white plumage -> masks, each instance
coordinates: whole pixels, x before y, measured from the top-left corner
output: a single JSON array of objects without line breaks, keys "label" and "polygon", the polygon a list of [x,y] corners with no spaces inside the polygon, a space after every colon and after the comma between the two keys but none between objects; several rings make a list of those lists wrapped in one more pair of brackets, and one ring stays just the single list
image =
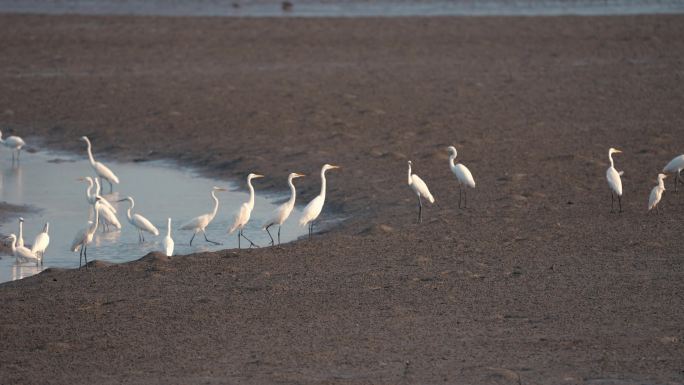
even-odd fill
[{"label": "white plumage", "polygon": [[310,201],[304,209],[302,215],[299,220],[299,224],[302,226],[309,224],[309,240],[312,235],[314,222],[320,214],[323,208],[325,201],[327,184],[326,186],[326,178],[325,174],[327,170],[336,169],[341,168],[335,165],[325,164],[321,170],[321,187],[320,194]]},{"label": "white plumage", "polygon": [[23,228],[24,217],[20,217],[19,220],[19,228],[17,241],[16,243],[17,247],[24,247]]},{"label": "white plumage", "polygon": [[78,231],[73,240],[70,249],[73,253],[80,249],[79,258],[79,269],[81,266],[81,261],[84,257],[87,268],[87,245],[92,242],[93,238],[98,226],[99,214],[100,198],[97,198],[94,207],[94,221],[88,221],[88,225],[84,228]]},{"label": "white plumage", "polygon": [[662,197],[663,192],[665,191],[664,180],[667,176],[662,173],[658,175],[658,185],[654,187],[651,191],[649,198],[648,209],[650,212],[654,207],[659,212],[658,204]]},{"label": "white plumage", "polygon": [[172,238],[171,237],[171,218],[168,218],[167,223],[167,234],[162,241],[163,250],[164,250],[166,256],[172,256],[174,248],[174,242]]},{"label": "white plumage", "polygon": [[426,198],[430,203],[434,203],[435,201],[434,197],[430,192],[426,184],[418,175],[412,174],[412,163],[409,159],[408,164],[408,184],[417,196],[418,198],[419,208],[418,221],[422,223],[422,202],[421,197]]},{"label": "white plumage", "polygon": [[2,133],[0,130],[0,143],[12,150],[12,158],[14,162],[15,156],[16,151],[16,159],[19,160],[20,152],[25,143],[23,139],[17,136],[10,136],[5,139],[2,139]]},{"label": "white plumage", "polygon": [[274,240],[270,233],[269,228],[274,225],[278,225],[278,244],[280,244],[280,238],[281,226],[289,217],[295,205],[296,195],[296,189],[293,183],[293,179],[305,176],[305,175],[297,173],[289,173],[287,181],[291,191],[291,198],[274,210],[272,217],[263,224],[262,229],[266,231],[271,239],[271,245],[274,245]]},{"label": "white plumage", "polygon": [[179,228],[182,230],[193,230],[193,235],[190,241],[191,246],[193,241],[197,233],[203,233],[206,241],[211,243],[218,244],[220,243],[212,241],[207,238],[205,230],[208,225],[212,222],[216,215],[218,210],[219,205],[219,201],[215,194],[216,192],[221,191],[226,191],[225,189],[220,187],[214,186],[210,194],[214,202],[214,206],[212,212],[205,214],[199,216],[192,219],[184,224]]},{"label": "white plumage", "polygon": [[610,167],[606,170],[606,178],[609,186],[611,190],[611,212],[614,211],[613,204],[614,206],[614,198],[613,193],[617,195],[618,197],[620,212],[622,212],[621,201],[621,197],[623,192],[621,178],[622,172],[617,171],[614,166],[614,162],[612,156],[613,153],[621,153],[621,151],[610,147],[609,152]]},{"label": "white plumage", "polygon": [[244,227],[249,221],[254,204],[255,193],[251,181],[256,178],[261,178],[264,176],[258,174],[250,173],[247,178],[247,182],[250,194],[249,196],[249,200],[241,205],[234,218],[234,222],[229,231],[230,234],[239,229],[238,236],[238,246],[240,249],[240,237],[244,238],[250,242],[250,246],[256,246],[256,244],[246,237],[244,236],[243,231]]},{"label": "white plumage", "polygon": [[675,173],[677,174],[674,179],[674,191],[677,192],[677,181],[684,183],[684,180],[681,179],[681,172],[684,168],[684,155],[679,155],[672,159],[663,169],[663,173]]},{"label": "white plumage", "polygon": [[110,192],[113,188],[113,184],[118,184],[119,180],[117,176],[106,166],[100,162],[94,160],[92,152],[92,146],[90,140],[85,136],[81,137],[87,144],[87,150],[90,163],[96,174],[98,176],[108,181],[110,185]]},{"label": "white plumage", "polygon": [[138,213],[132,214],[132,210],[134,207],[135,203],[132,197],[130,196],[120,200],[118,202],[127,201],[131,203],[127,211],[127,217],[130,224],[134,226],[138,230],[139,236],[139,240],[141,243],[144,242],[144,236],[143,232],[147,232],[156,236],[160,235],[158,229],[146,218]]},{"label": "white plumage", "polygon": [[18,263],[32,263],[30,262],[40,263],[41,261],[40,257],[34,254],[32,251],[25,247],[16,245],[17,238],[15,234],[10,234],[8,238],[11,242],[11,247],[12,255],[16,258]]},{"label": "white plumage", "polygon": [[32,245],[31,252],[40,257],[42,262],[43,257],[46,250],[48,246],[50,241],[49,232],[49,222],[46,222],[44,226],[43,231],[36,236]]},{"label": "white plumage", "polygon": [[[469,169],[464,165],[460,163],[456,164],[455,165],[454,161],[457,156],[457,149],[453,146],[449,146],[447,150],[450,152],[449,161],[450,168],[456,177],[459,183],[459,209],[461,206],[461,196],[462,188],[464,187],[475,188],[476,185],[473,177]],[[467,207],[467,188],[466,188],[464,192],[465,198],[464,207]]]}]

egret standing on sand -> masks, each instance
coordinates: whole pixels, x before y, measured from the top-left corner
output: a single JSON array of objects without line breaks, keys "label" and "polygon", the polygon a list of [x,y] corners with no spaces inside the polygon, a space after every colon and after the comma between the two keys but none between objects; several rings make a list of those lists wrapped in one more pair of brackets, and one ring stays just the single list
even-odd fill
[{"label": "egret standing on sand", "polygon": [[335,165],[325,164],[321,170],[321,190],[320,194],[310,201],[304,209],[301,217],[298,223],[302,226],[309,224],[309,239],[311,239],[314,223],[320,214],[324,205],[326,194],[326,178],[325,174],[327,170],[334,169],[339,169],[340,167]]},{"label": "egret standing on sand", "polygon": [[219,191],[226,191],[226,189],[214,186],[211,192],[211,196],[214,201],[214,207],[211,213],[204,214],[194,218],[186,223],[179,228],[182,230],[193,230],[193,235],[190,241],[190,245],[192,245],[192,242],[197,233],[201,232],[204,236],[206,241],[217,245],[221,243],[209,240],[205,232],[205,228],[212,222],[216,215],[219,206],[219,202],[217,197],[216,197],[215,193]]},{"label": "egret standing on sand", "polygon": [[257,178],[261,178],[264,176],[258,174],[250,173],[247,178],[247,182],[250,193],[249,200],[241,205],[237,213],[236,213],[234,222],[229,231],[230,235],[237,229],[239,229],[238,234],[238,246],[240,249],[240,236],[250,242],[250,247],[255,246],[259,247],[248,238],[244,236],[243,231],[244,227],[249,221],[254,205],[254,197],[255,199],[254,189],[250,180]]},{"label": "egret standing on sand", "polygon": [[132,214],[131,212],[134,207],[135,203],[131,196],[125,198],[118,201],[119,202],[128,201],[130,202],[130,206],[127,211],[127,217],[130,224],[137,228],[139,236],[139,242],[142,243],[144,242],[144,236],[143,232],[147,232],[156,236],[160,235],[158,229],[146,218],[139,214]]},{"label": "egret standing on sand", "polygon": [[418,198],[419,208],[418,219],[419,223],[422,223],[422,202],[421,197],[426,198],[430,203],[434,203],[435,201],[426,184],[420,177],[412,173],[411,166],[412,168],[412,163],[409,159],[408,164],[408,184],[417,196]]},{"label": "egret standing on sand", "polygon": [[49,233],[49,222],[46,222],[44,226],[43,231],[36,236],[33,243],[31,250],[32,253],[40,257],[42,264],[44,253],[48,246],[50,241]]},{"label": "egret standing on sand", "polygon": [[663,169],[663,173],[675,173],[677,174],[674,180],[674,191],[677,192],[677,181],[684,183],[684,180],[681,179],[681,172],[684,168],[684,155],[679,155],[671,160]]},{"label": "egret standing on sand", "polygon": [[168,218],[167,225],[167,234],[165,237],[162,241],[162,245],[166,256],[172,256],[174,248],[174,242],[172,238],[171,237],[171,218]]},{"label": "egret standing on sand", "polygon": [[622,212],[621,201],[621,197],[623,192],[621,179],[620,176],[624,173],[616,170],[614,166],[614,162],[612,156],[613,153],[619,153],[623,152],[614,148],[609,148],[609,154],[610,166],[606,172],[606,178],[609,186],[611,190],[611,212],[614,212],[614,194],[618,195],[619,207],[619,212]]},{"label": "egret standing on sand", "polygon": [[23,139],[17,136],[10,136],[5,139],[2,139],[2,133],[0,130],[0,143],[12,150],[12,161],[15,162],[15,151],[16,153],[16,160],[19,161],[20,152],[25,143]]},{"label": "egret standing on sand", "polygon": [[70,250],[74,252],[80,249],[79,258],[79,269],[81,266],[81,260],[85,257],[86,268],[88,263],[87,258],[87,245],[92,242],[93,238],[98,226],[99,216],[99,212],[100,198],[97,198],[94,207],[94,221],[88,221],[88,226],[80,230],[76,235],[71,245]]},{"label": "egret standing on sand", "polygon": [[23,246],[18,246],[16,243],[17,239],[15,234],[11,234],[8,238],[11,242],[11,250],[14,257],[16,258],[18,262],[23,263],[35,262],[36,263],[41,263],[41,259],[27,248]]},{"label": "egret standing on sand", "polygon": [[467,206],[467,187],[475,188],[475,182],[471,173],[468,168],[464,165],[460,163],[454,165],[454,161],[457,156],[457,149],[453,146],[449,146],[447,150],[448,150],[450,154],[449,159],[450,168],[456,177],[459,183],[459,200],[458,207],[461,208],[461,194],[463,189],[464,203],[463,207],[466,208]]},{"label": "egret standing on sand", "polygon": [[657,214],[659,212],[659,207],[658,205],[662,197],[663,192],[665,191],[664,180],[667,176],[662,173],[658,175],[658,185],[653,188],[650,194],[649,199],[648,207],[649,213],[655,206]]},{"label": "egret standing on sand", "polygon": [[95,161],[92,152],[92,146],[90,141],[87,136],[84,136],[80,138],[87,143],[87,150],[90,163],[97,175],[101,179],[107,180],[110,185],[110,192],[114,191],[113,190],[113,184],[118,184],[119,180],[117,176],[107,167],[103,164],[101,162]]},{"label": "egret standing on sand", "polygon": [[270,233],[269,228],[274,225],[278,224],[278,243],[280,246],[280,240],[281,226],[289,217],[294,207],[296,198],[296,190],[292,179],[305,176],[305,175],[297,173],[289,173],[287,181],[291,191],[291,196],[289,200],[281,205],[276,209],[274,211],[272,218],[265,222],[261,229],[268,231],[267,232],[271,240],[271,245],[274,245],[274,240]]}]

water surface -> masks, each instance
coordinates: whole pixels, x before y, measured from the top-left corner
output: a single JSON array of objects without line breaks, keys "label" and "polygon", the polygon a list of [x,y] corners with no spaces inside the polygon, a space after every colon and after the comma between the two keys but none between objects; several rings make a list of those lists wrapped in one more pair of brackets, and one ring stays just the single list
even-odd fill
[{"label": "water surface", "polygon": [[[127,202],[115,203],[123,230],[105,233],[98,232],[88,250],[89,261],[95,259],[119,263],[137,259],[151,251],[161,250],[161,242],[166,232],[166,218],[171,217],[173,221],[172,236],[175,242],[175,255],[237,247],[237,235],[228,235],[227,230],[232,223],[235,211],[249,197],[245,181],[234,183],[202,177],[196,172],[163,162],[120,163],[104,161],[118,175],[121,181],[112,194],[103,194],[111,203],[130,194],[135,200],[135,211],[149,219],[160,231],[159,237],[145,233],[146,243],[139,244],[137,231],[126,219]],[[25,243],[30,244],[46,222],[50,221],[50,242],[42,268],[53,267],[78,268],[79,255],[68,250],[77,231],[87,225],[89,205],[85,197],[86,183],[77,181],[78,177],[94,175],[86,157],[44,152],[31,154],[23,153],[19,165],[12,165],[9,151],[0,150],[0,200],[15,205],[33,206],[37,211],[23,214]],[[250,222],[245,230],[245,235],[263,247],[269,243],[268,235],[259,228],[279,204],[290,196],[286,183],[287,175],[266,175],[282,181],[283,195],[266,195],[258,190],[261,179],[255,179],[256,201]],[[200,233],[189,246],[192,232],[175,230],[189,219],[211,211],[214,205],[209,193],[214,185],[237,191],[217,192],[220,203],[217,216],[207,229],[208,239],[222,242],[218,246],[205,242]],[[42,270],[34,264],[16,264],[13,257],[3,255],[0,261],[0,282],[26,277]],[[287,242],[305,234],[307,230],[295,224],[301,213],[297,207],[283,227],[280,240]],[[0,226],[0,234],[18,233],[18,222],[14,219]],[[249,246],[243,239],[242,246]]]}]

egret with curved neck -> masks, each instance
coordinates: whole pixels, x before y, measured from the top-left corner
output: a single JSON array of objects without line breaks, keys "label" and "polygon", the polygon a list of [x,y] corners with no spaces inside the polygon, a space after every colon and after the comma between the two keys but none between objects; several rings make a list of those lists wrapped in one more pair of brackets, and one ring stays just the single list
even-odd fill
[{"label": "egret with curved neck", "polygon": [[606,178],[609,186],[611,190],[611,212],[614,212],[614,205],[615,195],[617,195],[619,204],[619,212],[622,213],[621,201],[621,197],[623,192],[621,180],[620,176],[624,173],[623,172],[619,172],[615,169],[614,165],[614,161],[612,155],[615,153],[619,153],[623,152],[614,148],[610,148],[608,156],[609,156],[610,166],[606,172]]},{"label": "egret with curved neck", "polygon": [[662,173],[658,175],[658,185],[654,187],[651,192],[649,197],[648,210],[650,213],[653,208],[656,208],[656,212],[659,213],[659,203],[662,197],[662,195],[665,190],[664,180],[667,176]]},{"label": "egret with curved neck", "polygon": [[24,217],[20,217],[19,220],[19,229],[17,242],[17,246],[20,247],[24,247],[23,230]]},{"label": "egret with curved neck", "polygon": [[81,140],[85,141],[87,145],[87,151],[90,163],[99,178],[101,179],[107,180],[110,186],[110,194],[113,190],[113,184],[119,184],[119,178],[106,166],[100,162],[96,161],[95,160],[92,153],[92,144],[87,136],[82,136]]},{"label": "egret with curved neck", "polygon": [[244,227],[249,221],[254,205],[255,196],[254,189],[252,185],[252,179],[261,178],[264,176],[258,174],[250,173],[247,178],[247,183],[250,195],[249,196],[249,200],[241,205],[237,213],[236,213],[234,222],[229,231],[231,235],[235,230],[239,230],[237,235],[238,239],[238,248],[241,248],[240,241],[241,237],[250,242],[250,247],[259,247],[243,234]]},{"label": "egret with curved neck", "polygon": [[422,202],[421,197],[426,198],[430,203],[434,203],[435,201],[426,184],[418,175],[412,173],[412,163],[409,159],[408,164],[408,185],[414,192],[417,196],[419,205],[418,222],[421,223],[422,221]]},{"label": "egret with curved neck", "polygon": [[314,223],[320,214],[325,203],[326,191],[326,176],[325,174],[327,170],[338,169],[341,167],[335,165],[325,164],[322,168],[320,173],[321,177],[321,193],[313,199],[304,209],[301,217],[298,223],[302,226],[309,224],[309,239],[311,239]]},{"label": "egret with curved neck", "polygon": [[305,175],[297,173],[289,173],[287,181],[291,191],[291,196],[289,200],[278,207],[275,210],[272,217],[267,221],[266,221],[262,227],[263,230],[266,230],[271,240],[271,245],[274,246],[274,239],[270,233],[269,228],[274,225],[278,225],[278,233],[277,237],[279,246],[281,244],[280,240],[281,226],[289,217],[294,207],[296,198],[296,189],[293,183],[293,179],[305,176]]},{"label": "egret with curved neck", "polygon": [[41,258],[35,254],[30,250],[26,247],[17,245],[17,239],[15,234],[10,234],[8,238],[11,242],[10,244],[11,248],[12,254],[17,260],[17,262],[24,263],[28,263],[33,262],[38,263],[42,263]]},{"label": "egret with curved neck", "polygon": [[50,241],[49,234],[49,222],[46,222],[44,226],[43,231],[36,236],[34,240],[33,244],[31,248],[31,252],[40,257],[41,264],[46,250],[48,246]]},{"label": "egret with curved neck", "polygon": [[206,241],[215,245],[219,245],[220,243],[208,239],[205,230],[208,225],[212,222],[216,215],[218,210],[219,205],[219,201],[215,193],[221,191],[226,191],[226,189],[220,187],[214,186],[210,194],[214,202],[214,206],[212,212],[196,217],[187,222],[180,227],[181,230],[193,230],[193,235],[190,241],[190,245],[191,245],[197,233],[201,232],[204,236]]},{"label": "egret with curved neck", "polygon": [[127,216],[129,223],[138,229],[139,241],[141,244],[145,241],[143,232],[147,232],[156,236],[158,236],[159,232],[157,228],[146,218],[140,214],[136,213],[132,215],[132,211],[135,205],[133,198],[129,196],[118,201],[119,202],[128,201],[130,205],[127,211]]},{"label": "egret with curved neck", "polygon": [[461,208],[461,203],[462,189],[463,191],[464,201],[463,208],[467,208],[467,188],[475,188],[475,182],[473,177],[469,169],[464,165],[460,163],[455,164],[455,159],[457,156],[457,151],[454,146],[450,146],[446,149],[450,152],[449,160],[450,168],[453,173],[456,177],[458,181],[459,185],[459,200],[458,207]]},{"label": "egret with curved neck", "polygon": [[99,216],[99,207],[101,198],[96,198],[96,201],[94,205],[94,221],[89,221],[88,226],[80,230],[76,235],[73,241],[70,249],[74,252],[80,249],[79,258],[79,268],[81,268],[82,259],[85,259],[85,263],[86,269],[88,264],[87,257],[87,245],[92,242],[93,238],[98,226]]}]

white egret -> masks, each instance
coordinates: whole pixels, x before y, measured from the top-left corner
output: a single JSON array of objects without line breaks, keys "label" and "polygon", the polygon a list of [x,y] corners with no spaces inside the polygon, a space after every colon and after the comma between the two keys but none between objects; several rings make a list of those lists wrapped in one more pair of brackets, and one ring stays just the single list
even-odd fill
[{"label": "white egret", "polygon": [[663,169],[663,173],[675,173],[677,174],[674,180],[674,191],[677,192],[677,181],[684,183],[684,180],[681,179],[681,172],[684,168],[684,155],[679,155],[671,160]]},{"label": "white egret", "polygon": [[15,150],[16,152],[16,160],[19,161],[20,152],[25,143],[23,139],[17,136],[10,136],[5,139],[2,139],[2,133],[0,130],[0,143],[9,148],[12,149],[12,157],[13,163],[15,160]]},{"label": "white egret", "polygon": [[201,232],[204,236],[206,241],[217,245],[221,243],[219,243],[208,239],[205,230],[208,225],[212,222],[216,215],[218,210],[219,205],[219,201],[215,194],[216,192],[223,191],[227,189],[214,186],[210,194],[214,202],[214,206],[212,212],[205,214],[199,216],[192,219],[184,224],[179,228],[182,230],[193,230],[193,235],[190,241],[191,246],[193,241],[196,234]]},{"label": "white egret", "polygon": [[135,203],[131,196],[125,198],[118,201],[119,202],[126,201],[130,201],[130,206],[127,211],[127,216],[128,220],[133,226],[137,228],[139,235],[139,239],[140,243],[144,242],[144,236],[143,231],[148,232],[158,237],[159,233],[157,228],[146,218],[139,214],[131,214],[131,212],[134,207]]},{"label": "white egret", "polygon": [[289,173],[287,181],[291,191],[291,196],[289,200],[275,209],[272,217],[263,224],[262,229],[266,231],[271,239],[271,245],[274,245],[274,240],[270,233],[269,228],[274,225],[278,224],[278,243],[280,246],[280,240],[281,226],[289,217],[295,205],[296,195],[296,190],[292,179],[305,176],[305,175],[297,173]]},{"label": "white egret", "polygon": [[100,162],[94,160],[92,152],[92,146],[90,141],[87,136],[84,136],[80,138],[87,143],[87,149],[89,160],[91,165],[99,178],[107,180],[110,185],[110,193],[113,189],[113,184],[118,184],[119,180],[117,176],[106,166]]},{"label": "white egret", "polygon": [[[102,228],[102,232],[109,231],[109,227],[112,226],[118,230],[122,229],[122,226],[116,214],[112,211],[111,211],[110,207],[103,204],[104,199],[97,197],[99,203],[100,203],[97,209],[100,215],[100,223]],[[92,206],[95,211],[94,204],[93,206]]]},{"label": "white egret", "polygon": [[[88,183],[88,186],[85,191],[86,199],[89,204],[94,205],[97,197],[101,198],[100,203],[103,207],[107,207],[111,211],[116,214],[117,210],[110,202],[100,195],[100,188],[99,181],[90,177],[81,177],[76,179],[79,181],[84,181]],[[93,187],[96,189],[93,192]]]},{"label": "white egret", "polygon": [[171,218],[168,218],[167,225],[167,234],[162,241],[162,245],[166,256],[172,256],[174,248],[174,242],[172,238],[171,237]]},{"label": "white egret", "polygon": [[88,226],[78,231],[72,242],[70,249],[73,253],[74,252],[80,249],[79,258],[79,269],[81,266],[81,261],[84,257],[87,269],[87,245],[92,242],[93,238],[98,226],[99,214],[100,198],[97,198],[95,203],[94,212],[94,221],[88,221]]},{"label": "white egret", "polygon": [[94,188],[94,197],[97,197],[101,198],[100,204],[101,203],[103,207],[107,207],[111,211],[114,213],[117,213],[117,209],[103,196],[100,194],[101,190],[100,182],[99,182],[98,178],[93,178],[95,190]]},{"label": "white egret", "polygon": [[412,168],[412,163],[409,159],[408,164],[408,184],[417,196],[418,198],[419,208],[418,219],[419,223],[422,222],[422,202],[421,197],[426,198],[430,203],[434,203],[435,201],[426,184],[418,175],[412,173],[411,166]]},{"label": "white egret", "polygon": [[311,239],[314,223],[322,211],[325,202],[326,192],[326,178],[325,174],[327,170],[334,169],[339,169],[340,167],[335,165],[325,164],[321,170],[321,190],[320,194],[310,201],[304,209],[302,215],[299,220],[299,224],[302,226],[309,224],[309,239]]},{"label": "white egret", "polygon": [[246,237],[243,233],[244,228],[250,219],[251,213],[254,207],[254,189],[251,183],[252,179],[265,177],[262,175],[250,173],[247,178],[247,183],[250,193],[249,200],[241,205],[235,216],[234,222],[229,231],[231,235],[237,228],[238,232],[238,248],[240,248],[240,236],[250,242],[250,247],[254,246],[258,247],[256,244]]},{"label": "white egret", "polygon": [[44,256],[44,253],[49,245],[50,239],[48,232],[49,232],[49,222],[46,222],[44,226],[42,233],[41,231],[35,238],[31,250],[32,253],[38,256],[39,254],[42,264],[42,260]]},{"label": "white egret", "polygon": [[619,212],[622,212],[621,201],[621,197],[623,192],[621,179],[620,177],[623,173],[616,170],[614,166],[614,162],[612,156],[613,153],[619,153],[623,152],[614,148],[609,148],[609,154],[610,166],[606,172],[606,177],[608,184],[611,189],[611,212],[614,212],[614,194],[618,195],[619,207]]},{"label": "white egret", "polygon": [[457,156],[457,151],[454,146],[450,146],[446,149],[450,152],[449,160],[450,168],[456,177],[458,181],[459,185],[459,200],[458,207],[461,208],[461,195],[463,190],[464,199],[464,203],[463,207],[466,208],[467,206],[467,187],[474,188],[476,185],[473,177],[469,169],[464,165],[460,163],[456,164],[455,165],[454,161]]},{"label": "white egret", "polygon": [[19,229],[17,241],[17,247],[24,247],[23,230],[24,217],[19,217]]},{"label": "white egret", "polygon": [[654,187],[651,191],[649,198],[648,208],[649,212],[655,207],[658,214],[659,212],[659,207],[658,205],[662,197],[663,192],[665,191],[664,180],[667,176],[662,173],[658,175],[658,185]]},{"label": "white egret", "polygon": [[30,262],[41,263],[41,258],[39,257],[26,247],[17,245],[17,238],[15,234],[10,234],[8,238],[11,242],[11,250],[14,257],[16,257],[17,261],[21,263],[28,263]]}]

